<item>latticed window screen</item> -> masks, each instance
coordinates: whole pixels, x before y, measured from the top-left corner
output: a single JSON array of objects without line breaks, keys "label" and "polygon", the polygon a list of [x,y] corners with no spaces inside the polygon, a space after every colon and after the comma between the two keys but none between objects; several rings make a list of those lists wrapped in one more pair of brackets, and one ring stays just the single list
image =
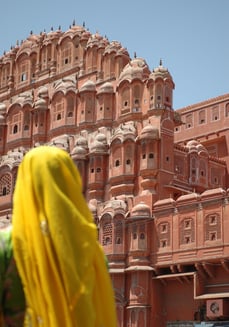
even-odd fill
[{"label": "latticed window screen", "polygon": [[112,244],[112,224],[109,222],[108,222],[104,224],[103,229],[103,245],[107,245]]},{"label": "latticed window screen", "polygon": [[0,177],[0,196],[4,196],[10,194],[11,190],[11,175],[9,174],[4,174],[4,175]]}]

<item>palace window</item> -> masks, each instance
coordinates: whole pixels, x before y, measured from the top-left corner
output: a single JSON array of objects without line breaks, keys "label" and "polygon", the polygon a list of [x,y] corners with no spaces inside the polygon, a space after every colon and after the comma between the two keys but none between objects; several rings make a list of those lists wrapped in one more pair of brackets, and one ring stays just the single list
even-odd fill
[{"label": "palace window", "polygon": [[0,181],[0,196],[5,196],[9,194],[10,194],[11,190],[12,181],[11,179],[11,175],[8,173],[1,176]]},{"label": "palace window", "polygon": [[63,98],[59,98],[59,100],[58,98],[54,104],[54,121],[61,120],[64,118],[64,100]]},{"label": "palace window", "polygon": [[218,213],[211,213],[213,214],[208,214],[205,218],[205,241],[214,241],[221,238],[221,221],[220,217]]},{"label": "palace window", "polygon": [[158,231],[159,247],[163,248],[169,246],[170,246],[170,224],[167,222],[163,222],[158,225]]},{"label": "palace window", "polygon": [[229,103],[227,103],[225,109],[225,117],[229,117]]},{"label": "palace window", "polygon": [[192,114],[188,114],[189,115],[186,115],[185,119],[186,123],[185,121],[186,126],[185,124],[186,129],[193,127],[193,115]]},{"label": "palace window", "polygon": [[184,218],[180,223],[180,229],[179,233],[180,237],[180,244],[183,245],[183,244],[187,244],[191,243],[195,241],[195,236],[194,223],[194,219],[190,217],[186,217],[188,218]]},{"label": "palace window", "polygon": [[104,245],[108,245],[112,244],[112,225],[109,221],[109,223],[105,223],[103,227],[103,245],[106,246]]},{"label": "palace window", "polygon": [[219,107],[217,106],[215,107],[213,107],[211,111],[211,120],[214,121],[219,120]]},{"label": "palace window", "polygon": [[205,110],[201,110],[199,113],[199,124],[203,124],[207,121],[206,120],[205,114],[206,116]]},{"label": "palace window", "polygon": [[123,224],[121,220],[119,220],[115,222],[115,229],[114,227],[115,233],[115,243],[118,244],[122,244],[123,242]]},{"label": "palace window", "polygon": [[71,46],[69,43],[68,45],[66,44],[63,48],[61,53],[62,59],[62,67],[70,65],[72,61],[72,53]]},{"label": "palace window", "polygon": [[115,167],[116,167],[120,166],[120,162],[121,161],[117,160],[115,162]]},{"label": "palace window", "polygon": [[28,80],[29,66],[28,60],[25,60],[21,62],[19,66],[19,83],[26,82],[24,81]]}]

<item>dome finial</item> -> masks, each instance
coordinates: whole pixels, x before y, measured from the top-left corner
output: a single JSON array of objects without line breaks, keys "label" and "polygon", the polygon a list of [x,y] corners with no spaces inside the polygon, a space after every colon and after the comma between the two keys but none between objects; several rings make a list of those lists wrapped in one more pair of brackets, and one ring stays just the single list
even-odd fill
[{"label": "dome finial", "polygon": [[160,60],[159,65],[162,66],[163,64],[162,63],[162,59],[160,57]]},{"label": "dome finial", "polygon": [[134,52],[134,58],[138,57],[137,56],[136,52]]}]

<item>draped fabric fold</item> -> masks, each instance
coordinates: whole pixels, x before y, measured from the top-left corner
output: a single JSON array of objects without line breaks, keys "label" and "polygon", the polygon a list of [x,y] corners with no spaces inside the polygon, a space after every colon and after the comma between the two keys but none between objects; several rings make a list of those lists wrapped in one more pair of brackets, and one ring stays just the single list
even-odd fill
[{"label": "draped fabric fold", "polygon": [[28,152],[25,156],[19,168],[15,189],[13,203],[13,227],[12,234],[14,254],[25,292],[27,304],[27,325],[53,327],[116,327],[116,320],[114,296],[110,278],[105,262],[103,250],[97,240],[97,230],[88,207],[81,190],[81,179],[72,159],[65,151],[54,147],[41,146]]}]

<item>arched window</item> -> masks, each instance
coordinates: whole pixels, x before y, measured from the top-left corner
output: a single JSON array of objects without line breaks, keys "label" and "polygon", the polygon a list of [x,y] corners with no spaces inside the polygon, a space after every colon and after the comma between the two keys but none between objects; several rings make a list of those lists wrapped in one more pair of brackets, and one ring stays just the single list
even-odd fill
[{"label": "arched window", "polygon": [[12,179],[10,174],[9,173],[5,173],[7,174],[2,175],[0,179],[0,196],[6,196],[6,195],[10,194],[12,186]]},{"label": "arched window", "polygon": [[64,97],[60,94],[59,93],[53,101],[53,122],[57,121],[58,120],[62,120],[64,117]]},{"label": "arched window", "polygon": [[70,42],[65,42],[62,44],[61,53],[61,60],[62,68],[66,68],[70,66],[72,62],[72,47]]},{"label": "arched window", "polygon": [[115,226],[114,230],[115,234],[115,244],[122,244],[123,242],[123,225],[122,221],[119,220],[115,222]]},{"label": "arched window", "polygon": [[145,234],[144,233],[140,233],[140,239],[143,240],[145,239]]},{"label": "arched window", "polygon": [[18,131],[18,125],[14,125],[13,130],[13,134],[16,134]]},{"label": "arched window", "polygon": [[201,110],[199,113],[199,124],[203,124],[206,123],[205,110]]},{"label": "arched window", "polygon": [[187,114],[185,118],[186,122],[186,125],[185,126],[187,129],[193,127],[193,115],[192,114],[188,114],[188,116]]},{"label": "arched window", "polygon": [[140,87],[139,85],[135,85],[133,91],[133,107],[135,108],[139,108],[141,99],[141,92]]},{"label": "arched window", "polygon": [[107,245],[112,244],[112,224],[110,223],[106,223],[105,225],[104,223],[103,230],[103,245]]},{"label": "arched window", "polygon": [[162,87],[160,84],[156,86],[156,107],[157,109],[161,109],[162,107]]},{"label": "arched window", "polygon": [[227,103],[225,109],[225,117],[229,117],[229,103]]},{"label": "arched window", "polygon": [[67,117],[69,118],[73,117],[74,109],[74,97],[71,95],[70,94],[67,98]]},{"label": "arched window", "polygon": [[217,106],[215,107],[213,107],[211,113],[211,120],[214,121],[219,120],[219,107]]},{"label": "arched window", "polygon": [[125,87],[123,91],[121,96],[121,100],[122,104],[121,105],[123,115],[125,113],[131,112],[130,111],[130,91],[129,87]]}]

